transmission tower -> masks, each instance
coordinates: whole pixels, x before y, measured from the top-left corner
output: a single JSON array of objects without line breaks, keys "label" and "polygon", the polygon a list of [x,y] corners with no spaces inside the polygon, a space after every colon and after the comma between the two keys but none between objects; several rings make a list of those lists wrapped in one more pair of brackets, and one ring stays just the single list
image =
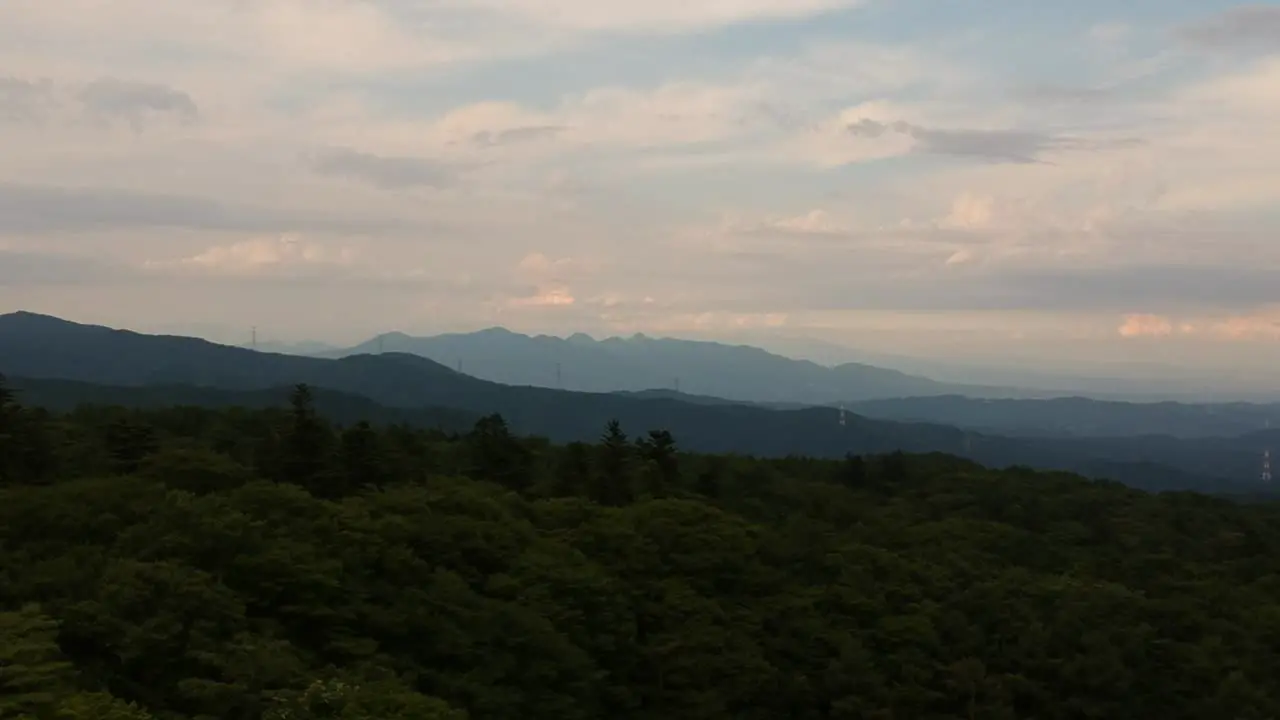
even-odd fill
[{"label": "transmission tower", "polygon": [[1270,483],[1272,479],[1271,465],[1270,450],[1268,449],[1263,451],[1262,468],[1260,478],[1263,483]]},{"label": "transmission tower", "polygon": [[845,408],[841,404],[839,411],[839,425],[843,426],[847,426],[846,413]]}]

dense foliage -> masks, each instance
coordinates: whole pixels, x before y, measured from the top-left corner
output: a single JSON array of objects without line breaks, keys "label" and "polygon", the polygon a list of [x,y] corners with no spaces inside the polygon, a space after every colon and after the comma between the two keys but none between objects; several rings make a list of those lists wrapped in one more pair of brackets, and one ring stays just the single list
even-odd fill
[{"label": "dense foliage", "polygon": [[288,408],[244,409],[88,407],[55,416],[0,394],[0,718],[538,719],[639,718],[1271,718],[1280,716],[1280,691],[1272,680],[1280,650],[1280,509],[1185,494],[1149,495],[1117,485],[1027,470],[990,471],[951,457],[893,454],[832,461],[686,455],[663,430],[632,437],[612,422],[597,443],[561,446],[513,436],[500,416],[485,417],[465,434],[358,423],[338,428],[317,414],[308,388],[299,387]]}]

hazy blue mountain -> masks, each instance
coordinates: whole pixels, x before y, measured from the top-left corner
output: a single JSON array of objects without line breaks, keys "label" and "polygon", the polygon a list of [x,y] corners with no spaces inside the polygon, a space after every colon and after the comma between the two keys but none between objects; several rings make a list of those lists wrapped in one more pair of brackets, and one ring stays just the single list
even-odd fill
[{"label": "hazy blue mountain", "polygon": [[1280,428],[1280,405],[1239,403],[1193,404],[1174,402],[1136,403],[1098,400],[1076,397],[1044,400],[978,399],[952,395],[948,396],[869,400],[850,404],[850,409],[869,417],[901,421],[939,423],[1005,435],[1028,436],[1134,437],[1148,435],[1165,435],[1184,438],[1244,435],[1271,427]]},{"label": "hazy blue mountain", "polygon": [[[675,393],[586,393],[504,385],[461,374],[428,359],[404,353],[326,359],[257,352],[191,338],[148,335],[72,323],[49,317],[21,313],[0,317],[0,372],[20,380],[19,387],[35,396],[56,397],[59,407],[82,401],[128,402],[131,386],[139,404],[155,403],[171,392],[176,401],[217,405],[236,404],[245,392],[279,390],[296,382],[365,399],[390,409],[391,415],[381,415],[351,399],[344,402],[354,412],[364,410],[386,421],[404,421],[406,411],[417,411],[437,424],[464,422],[466,417],[500,412],[517,432],[544,436],[556,442],[595,439],[607,421],[615,418],[632,434],[660,428],[669,430],[689,450],[769,456],[802,455],[826,457],[894,451],[951,453],[992,466],[1020,465],[1074,471],[1150,489],[1195,489],[1226,492],[1255,491],[1260,452],[1280,442],[1275,432],[1233,438],[1190,441],[1166,436],[1133,438],[1016,438],[967,431],[946,425],[873,420],[849,412],[843,425],[835,409],[816,407],[785,411],[703,397],[687,401]],[[119,386],[105,389],[49,380]],[[219,397],[211,388],[237,394],[235,398]]]},{"label": "hazy blue mountain", "polygon": [[582,333],[565,338],[542,335],[528,336],[497,328],[470,333],[415,337],[399,333],[387,333],[348,350],[324,354],[328,358],[389,351],[420,355],[479,378],[505,383],[591,392],[639,391],[665,389],[701,396],[760,403],[830,404],[840,401],[960,393],[989,396],[1023,396],[1026,392],[1005,388],[952,385],[872,365],[850,363],[829,367],[805,360],[796,360],[748,346],[641,336],[596,340]]}]

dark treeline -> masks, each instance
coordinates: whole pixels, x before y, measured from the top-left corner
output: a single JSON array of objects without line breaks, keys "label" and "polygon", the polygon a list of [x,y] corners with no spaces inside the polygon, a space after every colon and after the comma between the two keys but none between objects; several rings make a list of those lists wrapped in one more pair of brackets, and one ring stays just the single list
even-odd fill
[{"label": "dark treeline", "polygon": [[894,454],[829,460],[688,455],[668,432],[608,425],[597,443],[561,445],[513,435],[500,416],[483,417],[466,433],[354,422],[338,427],[318,414],[308,389],[300,386],[287,407],[251,409],[85,407],[60,414],[23,406],[9,391],[0,392],[0,718],[450,719],[741,718],[1272,718],[1280,716],[1280,509],[1188,494],[1150,495],[1115,484],[1022,469],[991,471],[953,457]]}]

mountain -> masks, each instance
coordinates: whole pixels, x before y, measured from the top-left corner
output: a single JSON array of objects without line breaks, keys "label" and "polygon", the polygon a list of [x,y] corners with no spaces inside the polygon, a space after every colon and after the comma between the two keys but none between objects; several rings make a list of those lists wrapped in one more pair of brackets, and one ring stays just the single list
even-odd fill
[{"label": "mountain", "polygon": [[[281,386],[257,390],[231,390],[175,384],[134,387],[100,385],[69,380],[7,377],[22,403],[55,411],[69,411],[83,405],[129,407],[143,409],[155,409],[179,406],[218,409],[235,407],[253,409],[287,406],[294,386]],[[385,425],[402,424],[423,428],[434,428],[449,432],[462,432],[472,429],[480,414],[455,409],[435,407],[405,408],[381,405],[365,397],[328,389],[313,393],[316,410],[335,423],[346,426],[365,420]]]},{"label": "mountain", "polygon": [[384,334],[355,347],[322,355],[335,358],[386,352],[412,353],[461,370],[471,375],[501,383],[593,392],[639,391],[665,389],[737,401],[765,403],[831,404],[840,401],[959,393],[995,396],[1026,396],[1026,392],[1005,388],[951,385],[889,369],[858,363],[846,363],[831,368],[805,360],[791,359],[751,346],[650,337],[641,334],[596,340],[582,333],[565,338],[542,335],[528,336],[498,327],[472,333],[414,337],[401,333]]},{"label": "mountain", "polygon": [[[1280,438],[1250,437],[1193,443],[1170,437],[1128,438],[1015,438],[972,432],[945,425],[874,420],[850,413],[842,425],[834,408],[815,407],[787,411],[707,399],[688,401],[675,394],[586,393],[504,385],[464,375],[430,360],[402,352],[328,359],[255,352],[191,338],[149,335],[67,322],[56,318],[22,313],[0,317],[0,371],[19,380],[28,394],[60,392],[59,406],[106,397],[125,404],[158,403],[166,391],[186,399],[205,397],[195,404],[234,405],[238,398],[219,398],[211,389],[240,393],[269,390],[282,398],[282,388],[297,383],[364,398],[393,412],[422,411],[442,407],[471,417],[499,412],[515,431],[563,442],[596,439],[609,419],[617,419],[630,434],[659,428],[671,431],[682,446],[694,451],[779,457],[791,455],[826,457],[895,451],[944,452],[996,467],[1015,465],[1075,471],[1151,489],[1193,488],[1224,491],[1252,486],[1261,451]],[[47,384],[51,379],[118,387],[110,389]],[[136,388],[137,400],[130,402],[128,388]]]},{"label": "mountain", "polygon": [[74,323],[47,316],[19,313],[0,317],[0,373],[33,380],[55,379],[127,387],[181,385],[238,391],[267,390],[297,383],[358,395],[393,408],[446,407],[478,414],[501,413],[516,431],[564,442],[596,438],[610,419],[618,419],[632,432],[654,428],[669,428],[687,446],[712,452],[747,452],[777,456],[803,452],[829,457],[851,452],[907,450],[961,449],[965,433],[947,426],[902,424],[851,417],[845,427],[838,424],[835,409],[813,408],[783,413],[755,406],[680,401],[671,397],[631,397],[624,394],[571,392],[526,386],[509,386],[464,375],[431,360],[410,354],[357,355],[332,359],[261,353],[193,338],[158,336]]},{"label": "mountain", "polygon": [[952,395],[948,396],[881,399],[852,403],[849,408],[868,417],[900,421],[939,423],[999,434],[1020,436],[1133,437],[1148,435],[1166,435],[1181,438],[1192,438],[1241,435],[1272,427],[1280,428],[1280,404],[1221,403],[1217,404],[1190,404],[1178,402],[1151,402],[1145,403],[1106,401],[1077,397],[1042,400],[980,399]]}]

